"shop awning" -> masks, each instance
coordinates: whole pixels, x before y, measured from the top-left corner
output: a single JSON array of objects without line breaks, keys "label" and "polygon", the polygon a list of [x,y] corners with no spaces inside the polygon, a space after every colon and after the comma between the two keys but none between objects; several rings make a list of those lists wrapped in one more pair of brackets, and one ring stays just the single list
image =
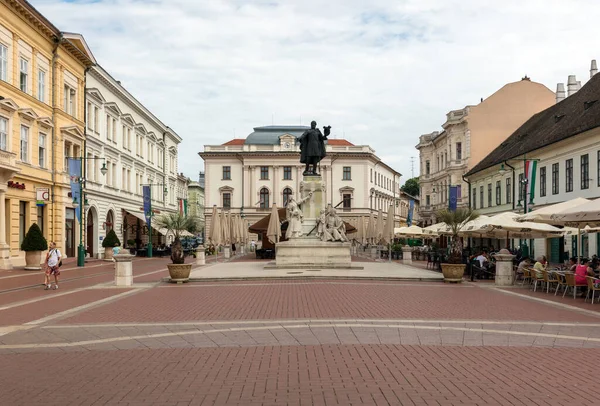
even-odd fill
[{"label": "shop awning", "polygon": [[[143,222],[146,223],[146,220],[144,214],[140,212],[138,212],[126,210],[127,213],[139,219]],[[159,232],[160,234],[165,235],[167,234],[167,230],[166,229],[158,228],[159,229],[153,228],[153,230],[155,230]]]}]

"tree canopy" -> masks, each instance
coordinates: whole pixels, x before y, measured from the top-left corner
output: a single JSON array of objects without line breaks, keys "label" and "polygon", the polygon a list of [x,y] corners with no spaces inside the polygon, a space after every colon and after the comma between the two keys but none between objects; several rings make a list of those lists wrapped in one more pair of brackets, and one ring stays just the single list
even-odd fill
[{"label": "tree canopy", "polygon": [[409,179],[402,185],[400,189],[404,192],[410,195],[415,197],[419,196],[420,190],[419,183],[419,179],[418,177],[414,177]]}]

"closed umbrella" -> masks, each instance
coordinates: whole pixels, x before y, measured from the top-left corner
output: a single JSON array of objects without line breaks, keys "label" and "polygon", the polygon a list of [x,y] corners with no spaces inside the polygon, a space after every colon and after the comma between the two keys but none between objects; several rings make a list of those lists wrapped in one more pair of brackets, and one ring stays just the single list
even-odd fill
[{"label": "closed umbrella", "polygon": [[390,244],[393,240],[394,230],[394,210],[393,205],[390,205],[388,210],[387,217],[384,228],[383,237],[383,239],[386,244]]},{"label": "closed umbrella", "polygon": [[363,245],[365,242],[365,233],[364,220],[365,220],[363,216],[359,216],[358,218],[357,225],[357,232],[354,238],[359,244]]},{"label": "closed umbrella", "polygon": [[238,234],[237,215],[235,214],[230,214],[230,218],[231,222],[230,226],[231,232],[231,240],[232,244],[238,244],[239,240],[238,239]]},{"label": "closed umbrella", "polygon": [[267,237],[271,243],[275,244],[278,243],[281,236],[281,230],[278,212],[275,202],[272,207],[271,217],[269,223],[267,230]]},{"label": "closed umbrella", "polygon": [[382,210],[380,209],[379,208],[378,214],[375,233],[375,243],[378,244],[380,243],[383,237],[384,230],[384,226]]},{"label": "closed umbrella", "polygon": [[376,233],[376,228],[374,215],[372,211],[371,211],[368,224],[366,236],[368,244],[373,244],[375,243]]},{"label": "closed umbrella", "polygon": [[238,235],[239,241],[241,245],[245,245],[246,243],[245,239],[245,235],[243,227],[243,220],[239,214],[237,218],[238,222]]},{"label": "closed umbrella", "polygon": [[220,227],[221,225],[222,244],[224,245],[228,245],[229,243],[229,230],[226,211],[222,210],[221,215],[221,219],[220,217],[221,222]]},{"label": "closed umbrella", "polygon": [[211,219],[211,228],[209,238],[212,244],[216,247],[222,244],[222,235],[220,225],[222,224],[218,215],[216,206],[213,206],[213,209]]}]

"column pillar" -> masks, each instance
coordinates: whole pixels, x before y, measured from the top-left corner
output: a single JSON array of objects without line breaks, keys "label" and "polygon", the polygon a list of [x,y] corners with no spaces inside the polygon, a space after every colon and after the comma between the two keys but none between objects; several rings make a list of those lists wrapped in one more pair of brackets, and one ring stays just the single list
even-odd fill
[{"label": "column pillar", "polygon": [[19,73],[20,71],[19,51],[19,42],[20,38],[17,34],[13,34],[13,61],[12,59],[13,64],[12,75],[13,75],[12,82],[15,87],[18,88],[20,87]]},{"label": "column pillar", "polygon": [[255,190],[256,186],[255,175],[255,167],[253,166],[249,166],[249,185],[250,201],[248,205],[252,208],[255,208]]},{"label": "column pillar", "polygon": [[273,197],[272,204],[278,204],[279,196],[279,166],[273,166]]},{"label": "column pillar", "polygon": [[[249,183],[249,173],[248,168],[245,164],[243,167],[242,176],[242,182],[246,185],[250,184]],[[247,207],[251,205],[252,204],[248,202],[248,198],[247,198],[250,193],[249,187],[244,193],[244,196],[242,196],[242,205],[243,207]]]},{"label": "column pillar", "polygon": [[12,265],[10,259],[10,247],[6,240],[6,203],[5,205],[6,192],[4,189],[0,189],[0,269],[12,269]]}]

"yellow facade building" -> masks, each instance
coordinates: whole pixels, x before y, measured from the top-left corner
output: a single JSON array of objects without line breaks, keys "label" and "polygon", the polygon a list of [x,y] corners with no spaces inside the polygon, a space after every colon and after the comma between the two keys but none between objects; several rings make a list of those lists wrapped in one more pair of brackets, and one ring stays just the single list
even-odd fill
[{"label": "yellow facade building", "polygon": [[31,224],[38,223],[48,241],[55,241],[65,256],[75,256],[79,238],[78,227],[72,202],[66,157],[81,157],[85,142],[84,123],[85,71],[96,62],[82,35],[61,32],[25,0],[0,0],[0,270],[24,265],[24,252],[20,251],[20,245]]}]

